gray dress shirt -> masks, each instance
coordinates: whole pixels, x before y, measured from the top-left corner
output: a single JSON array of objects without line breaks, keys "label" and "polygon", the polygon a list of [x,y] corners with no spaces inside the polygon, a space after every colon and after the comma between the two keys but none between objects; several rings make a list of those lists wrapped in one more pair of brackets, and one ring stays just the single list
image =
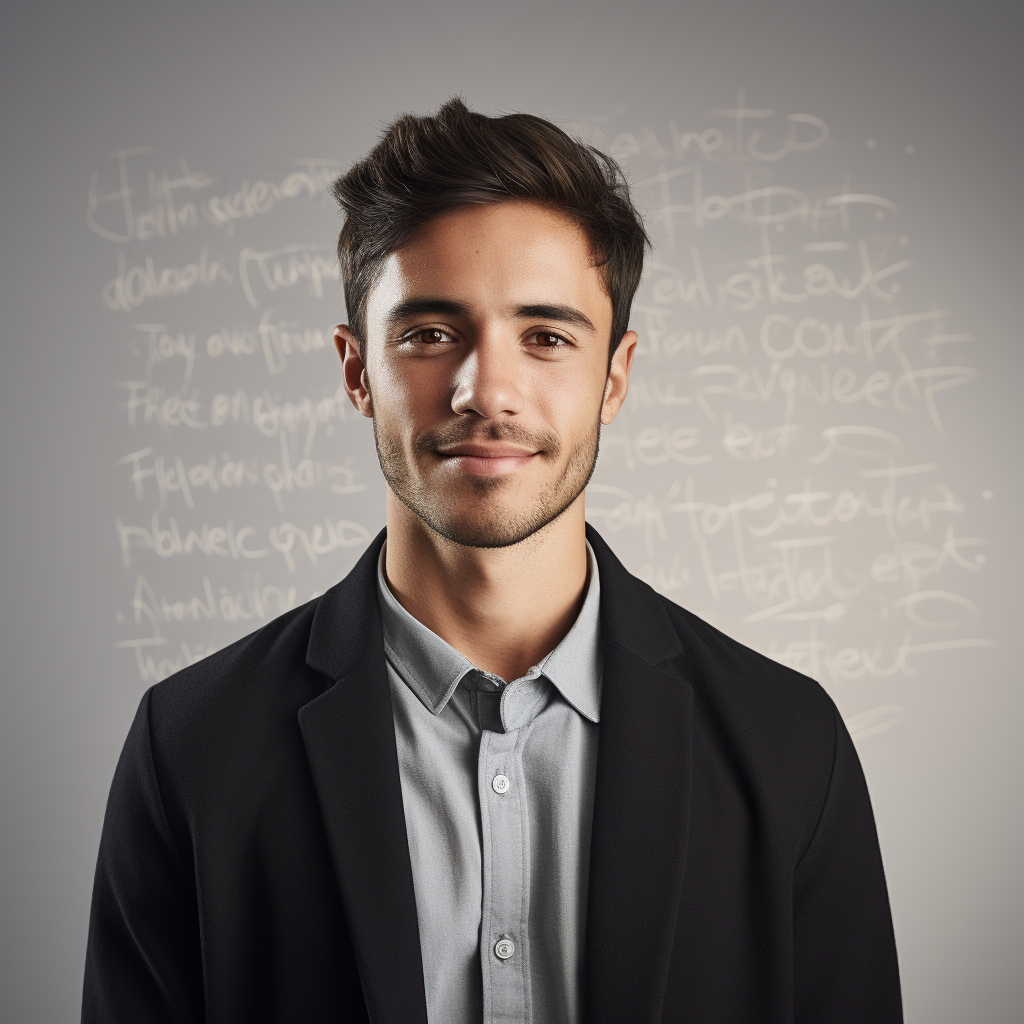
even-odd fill
[{"label": "gray dress shirt", "polygon": [[575,1024],[580,1020],[589,856],[600,703],[599,579],[596,559],[588,543],[589,584],[581,612],[562,642],[524,676],[509,683],[482,671],[406,611],[389,591],[384,572],[384,549],[378,564],[378,592],[393,707],[403,801],[412,866],[429,1022],[433,1024]]}]

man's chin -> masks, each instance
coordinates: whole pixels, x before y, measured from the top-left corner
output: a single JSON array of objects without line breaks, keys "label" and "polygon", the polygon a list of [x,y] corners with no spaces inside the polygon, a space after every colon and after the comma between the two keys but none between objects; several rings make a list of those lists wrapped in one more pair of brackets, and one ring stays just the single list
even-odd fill
[{"label": "man's chin", "polygon": [[461,546],[477,548],[499,548],[512,546],[521,543],[549,524],[550,520],[542,519],[532,522],[505,516],[497,517],[490,515],[482,518],[463,516],[455,518],[448,516],[436,516],[417,511],[418,516],[433,530],[451,542]]},{"label": "man's chin", "polygon": [[475,548],[501,548],[520,544],[558,519],[572,502],[570,495],[566,495],[564,501],[554,504],[534,499],[529,501],[503,500],[493,491],[497,488],[485,488],[483,496],[478,489],[474,500],[460,496],[443,504],[419,501],[416,496],[409,496],[397,493],[398,497],[429,529],[454,544]]}]

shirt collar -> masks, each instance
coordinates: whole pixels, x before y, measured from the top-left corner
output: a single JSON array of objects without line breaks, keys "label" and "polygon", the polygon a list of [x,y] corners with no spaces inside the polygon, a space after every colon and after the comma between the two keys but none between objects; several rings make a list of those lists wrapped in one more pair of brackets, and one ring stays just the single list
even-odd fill
[{"label": "shirt collar", "polygon": [[539,664],[541,671],[559,691],[565,700],[579,713],[594,723],[599,722],[602,668],[599,620],[600,606],[600,583],[597,559],[587,541],[589,580],[585,600],[575,621],[566,636]]},{"label": "shirt collar", "polygon": [[[386,655],[405,682],[432,714],[441,713],[465,674],[477,670],[470,661],[408,612],[391,593],[384,572],[386,542],[378,557],[377,588]],[[589,580],[585,599],[577,618],[564,638],[536,667],[556,688],[567,702],[580,714],[595,723],[599,721],[602,665],[599,627],[600,585],[597,561],[591,546],[587,541]]]}]

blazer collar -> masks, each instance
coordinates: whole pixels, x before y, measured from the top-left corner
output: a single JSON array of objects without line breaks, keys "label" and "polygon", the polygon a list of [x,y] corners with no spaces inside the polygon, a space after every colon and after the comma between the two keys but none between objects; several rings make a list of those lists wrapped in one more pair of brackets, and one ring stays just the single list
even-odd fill
[{"label": "blazer collar", "polygon": [[688,844],[691,800],[693,689],[680,665],[683,646],[661,597],[626,570],[589,524],[586,532],[598,559],[602,582],[603,687],[591,843],[584,978],[585,1018],[589,1023],[660,1021],[676,928]]},{"label": "blazer collar", "polygon": [[336,681],[349,673],[352,668],[362,663],[367,655],[376,652],[383,654],[370,641],[372,636],[381,636],[379,612],[376,599],[376,575],[378,558],[386,538],[386,529],[380,531],[348,574],[320,597],[314,615],[305,659],[309,666]]},{"label": "blazer collar", "polygon": [[646,584],[633,575],[625,568],[600,535],[591,525],[587,524],[586,535],[596,555],[601,576],[601,633],[603,641],[623,648],[652,665],[658,665],[681,654],[683,646],[661,598]]},{"label": "blazer collar", "polygon": [[346,578],[322,596],[314,614],[306,658],[308,665],[334,680],[336,684],[301,709],[298,716],[346,914],[370,1020],[427,1023],[426,1002],[411,863],[408,846],[390,694],[376,594],[376,560],[385,537],[382,530]]}]

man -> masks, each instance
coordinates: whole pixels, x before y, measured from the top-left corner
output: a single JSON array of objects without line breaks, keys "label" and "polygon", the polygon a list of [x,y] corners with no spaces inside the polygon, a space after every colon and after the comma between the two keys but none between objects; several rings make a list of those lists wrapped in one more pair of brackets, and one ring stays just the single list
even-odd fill
[{"label": "man", "polygon": [[635,580],[584,520],[584,489],[594,467],[601,424],[612,422],[624,399],[638,336],[626,329],[647,239],[615,164],[535,116],[484,117],[453,100],[432,117],[399,119],[369,156],[335,185],[347,218],[338,243],[350,323],[335,330],[345,386],[357,411],[371,418],[387,490],[387,526],[346,579],[319,598],[146,692],[114,778],[97,868],[85,981],[84,1020],[143,1022],[369,1021],[422,1022],[885,1022],[901,1020],[898,971],[883,871],[866,787],[853,746],[831,701],[815,683],[744,648]]}]

